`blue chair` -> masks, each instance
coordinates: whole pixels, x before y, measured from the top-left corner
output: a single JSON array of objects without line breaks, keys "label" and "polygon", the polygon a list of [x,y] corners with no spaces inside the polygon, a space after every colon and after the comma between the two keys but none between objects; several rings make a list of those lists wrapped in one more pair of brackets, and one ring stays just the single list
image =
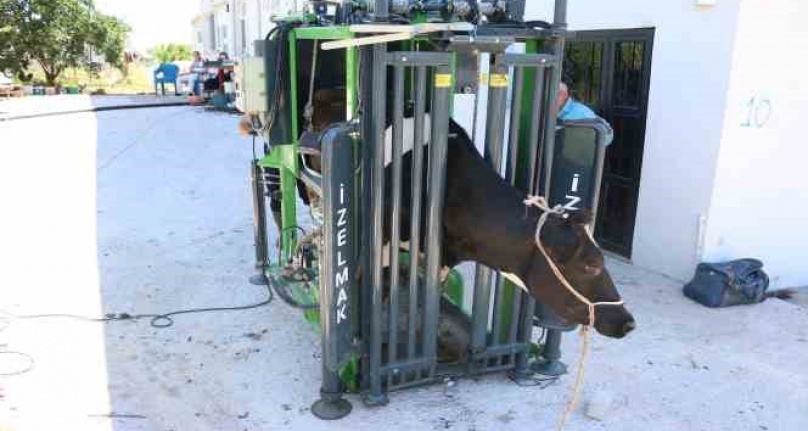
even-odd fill
[{"label": "blue chair", "polygon": [[175,95],[178,95],[178,90],[177,83],[180,67],[170,63],[161,63],[154,71],[155,93],[158,93],[158,83],[161,87],[163,96],[165,96],[165,84],[170,84],[174,85]]}]

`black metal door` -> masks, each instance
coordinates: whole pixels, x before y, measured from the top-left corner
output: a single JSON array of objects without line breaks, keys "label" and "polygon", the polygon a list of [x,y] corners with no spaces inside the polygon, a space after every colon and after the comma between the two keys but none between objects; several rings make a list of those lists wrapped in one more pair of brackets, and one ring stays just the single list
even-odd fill
[{"label": "black metal door", "polygon": [[564,78],[570,82],[573,97],[587,104],[612,125],[615,137],[607,151],[595,235],[600,244],[606,249],[630,258],[635,224],[646,124],[648,94],[649,90],[654,29],[633,29],[629,30],[579,31],[570,39],[566,48]]}]

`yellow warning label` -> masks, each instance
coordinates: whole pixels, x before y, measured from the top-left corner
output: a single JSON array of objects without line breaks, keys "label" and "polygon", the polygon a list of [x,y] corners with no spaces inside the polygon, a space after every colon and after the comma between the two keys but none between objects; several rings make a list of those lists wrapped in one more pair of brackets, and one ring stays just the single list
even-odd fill
[{"label": "yellow warning label", "polygon": [[452,74],[435,74],[435,88],[446,88],[452,86]]},{"label": "yellow warning label", "polygon": [[499,88],[508,86],[508,75],[502,74],[490,74],[490,86],[493,87],[499,87]]}]

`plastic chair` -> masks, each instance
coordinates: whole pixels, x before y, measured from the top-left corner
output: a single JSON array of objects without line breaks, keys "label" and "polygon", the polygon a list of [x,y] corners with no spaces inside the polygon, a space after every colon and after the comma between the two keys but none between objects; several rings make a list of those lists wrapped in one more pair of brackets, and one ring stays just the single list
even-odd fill
[{"label": "plastic chair", "polygon": [[161,63],[154,71],[155,93],[158,93],[158,83],[161,87],[163,96],[165,96],[165,85],[166,83],[174,85],[174,89],[175,95],[178,95],[177,81],[179,73],[179,67],[170,63]]}]

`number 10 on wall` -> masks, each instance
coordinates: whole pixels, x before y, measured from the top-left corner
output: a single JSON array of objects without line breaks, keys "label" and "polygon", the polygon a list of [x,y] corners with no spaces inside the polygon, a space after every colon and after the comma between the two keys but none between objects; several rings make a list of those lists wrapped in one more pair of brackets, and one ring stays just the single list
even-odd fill
[{"label": "number 10 on wall", "polygon": [[743,120],[740,127],[757,128],[762,128],[767,124],[772,114],[772,102],[768,99],[755,96],[749,99],[744,105]]}]

